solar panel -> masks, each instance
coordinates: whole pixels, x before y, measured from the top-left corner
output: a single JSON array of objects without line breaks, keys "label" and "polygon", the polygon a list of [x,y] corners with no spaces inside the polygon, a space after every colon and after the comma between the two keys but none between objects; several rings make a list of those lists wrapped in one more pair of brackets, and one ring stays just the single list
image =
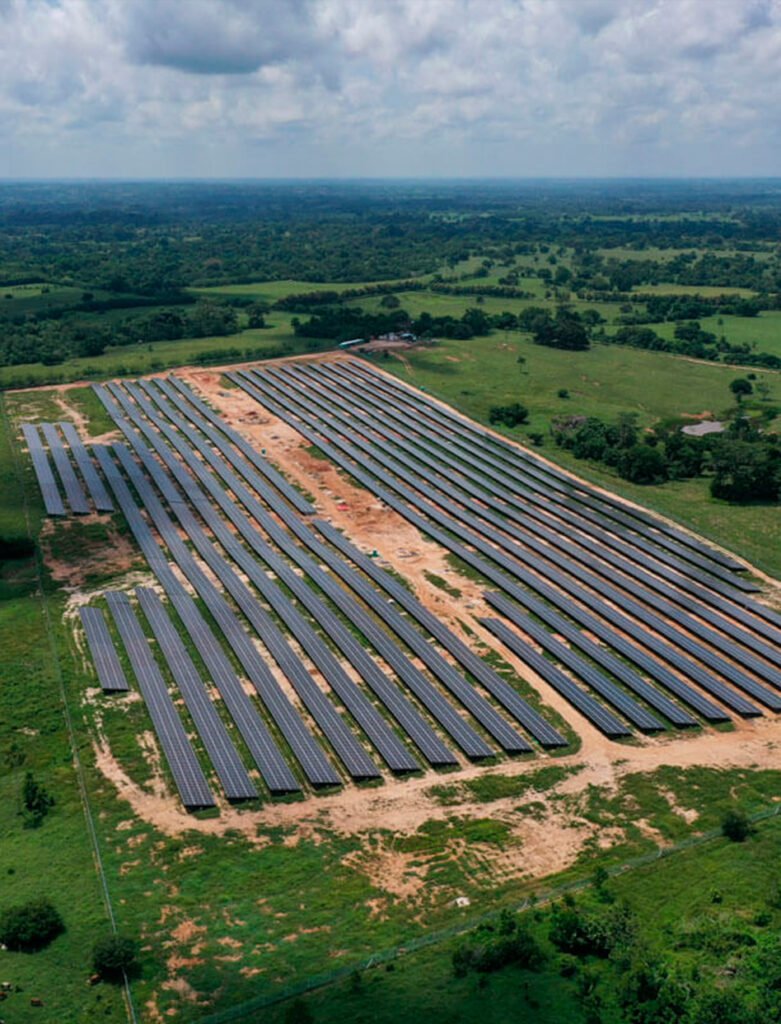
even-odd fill
[{"label": "solar panel", "polygon": [[513,620],[525,634],[539,645],[542,649],[555,658],[557,663],[566,667],[570,672],[596,692],[615,708],[633,725],[645,732],[662,731],[665,727],[662,721],[627,695],[623,690],[605,677],[581,657],[528,616],[519,615]]},{"label": "solar panel", "polygon": [[[740,599],[735,588],[757,590],[756,586],[710,564],[702,571],[657,546],[644,535],[630,532],[593,514],[589,514],[574,501],[558,495],[532,478],[523,478],[522,497],[518,496],[519,474],[500,462],[475,450],[457,436],[450,434],[438,424],[425,425],[426,421],[412,408],[405,408],[387,397],[380,398],[367,386],[366,391],[354,386],[352,377],[327,364],[315,370],[311,367],[297,368],[297,375],[304,378],[324,378],[333,392],[341,395],[343,407],[354,409],[344,398],[345,394],[374,413],[373,428],[383,427],[384,436],[394,439],[401,449],[428,465],[446,467],[457,472],[454,482],[467,486],[472,496],[492,496],[492,505],[509,518],[517,520],[519,514],[533,518],[544,525],[551,525],[551,518],[569,533],[575,525],[584,545],[594,544],[591,539],[616,551],[711,604],[713,591],[733,599]],[[397,426],[404,443],[392,435]]]},{"label": "solar panel", "polygon": [[[388,640],[366,616],[366,626],[371,641],[389,662],[437,719],[470,756],[485,757],[492,753],[491,749],[453,710],[440,694]],[[201,540],[198,528],[190,523],[185,529],[201,555],[226,586],[280,665],[303,697],[306,692],[312,701],[315,689],[306,671],[296,672],[296,661],[289,648],[278,643],[276,631],[268,628],[270,624],[258,605],[222,559],[210,552],[208,541]],[[176,508],[177,515],[187,517],[190,512],[180,503]],[[150,506],[149,496],[145,493],[143,501],[154,517],[156,510]],[[126,470],[134,480],[129,462],[123,461]]]},{"label": "solar panel", "polygon": [[202,680],[180,636],[170,619],[163,604],[153,590],[146,588],[137,588],[135,594],[159,644],[160,650],[181,693],[229,801],[241,801],[256,798],[258,794],[214,705],[209,697]]},{"label": "solar panel", "polygon": [[[516,561],[512,561],[465,526],[419,497],[386,473],[383,469],[347,443],[321,419],[309,415],[296,395],[275,382],[273,386],[256,374],[252,379],[241,373],[228,375],[265,405],[322,448],[324,452],[388,504],[427,533],[453,549],[450,535],[432,529],[429,518],[460,537],[516,578],[537,579],[526,573]],[[681,671],[689,675],[742,715],[758,715],[757,709],[743,698],[659,641],[633,622],[612,609],[604,606],[581,588],[574,588],[569,581],[564,586],[598,610],[610,621],[620,622],[622,630],[631,633]],[[484,576],[497,582],[496,577],[485,572],[486,562],[478,558],[479,570]],[[269,388],[284,395],[284,406],[269,396]],[[387,486],[402,495],[408,504],[400,501],[387,491]],[[423,519],[411,510],[413,506],[423,511],[429,519]],[[262,392],[252,382],[253,378],[262,385]],[[345,458],[340,452],[345,452],[350,458]],[[498,579],[507,581],[500,573]]]},{"label": "solar panel", "polygon": [[[312,514],[314,510],[309,502],[265,459],[237,432],[195,395],[193,391],[181,380],[173,376],[164,381],[156,380],[159,388],[165,392],[180,410],[185,410],[188,417],[192,419],[192,411],[174,394],[172,387],[201,413],[203,418],[211,423],[224,434],[251,464],[262,473],[275,488],[302,514]],[[193,419],[193,423],[200,426],[200,419]]]},{"label": "solar panel", "polygon": [[[391,687],[369,658],[364,657],[361,670],[365,672],[368,665],[373,670],[365,676],[386,705],[391,710],[431,763],[444,765],[456,763],[452,755],[407,701]],[[349,602],[341,589],[328,580],[324,588],[341,609],[347,612],[369,636],[371,642],[376,642],[380,651],[416,690],[424,695],[430,695],[430,704],[436,708],[443,707],[436,692],[419,672],[404,657],[385,634],[372,623],[371,619]],[[472,741],[469,728],[448,710],[446,719],[453,722],[459,733],[470,741],[476,756],[486,756],[484,752],[490,750],[476,735]],[[222,461],[208,455],[208,450],[198,447],[199,451],[212,460],[223,476],[228,473]],[[245,489],[231,474],[231,488],[237,493]],[[258,518],[266,515],[255,502],[252,513]],[[278,506],[277,510],[283,517],[290,514]],[[353,653],[358,649],[353,643]]]},{"label": "solar panel", "polygon": [[[395,629],[405,633],[415,646],[416,651],[449,686],[457,693],[464,694],[466,705],[473,709],[485,726],[502,742],[506,749],[518,752],[530,750],[527,743],[505,724],[487,704],[480,698],[452,671],[451,667],[426,645],[418,634],[411,633],[406,623],[371,591],[364,591],[362,595],[379,609],[378,613],[386,617],[391,616],[390,624]],[[208,482],[208,478],[204,478],[201,464],[187,455],[187,445],[168,428],[157,416],[151,407],[136,392],[134,396],[156,427],[164,433],[171,443],[188,462],[192,471]],[[171,470],[176,474],[176,467],[166,455],[154,433],[139,419],[135,410],[115,386],[115,393],[122,403],[129,415],[143,431]],[[218,470],[235,493],[242,491],[243,487],[221,462],[204,450],[194,438],[190,440]],[[180,482],[187,491],[188,497],[207,519],[211,528],[215,530],[215,521],[209,517],[208,509],[204,509],[202,500],[196,498],[189,480],[180,478]],[[227,500],[220,489],[212,485],[210,493],[232,517],[241,530],[243,525],[240,516],[237,520],[232,503]],[[273,531],[275,527],[273,522],[251,497],[248,506],[256,518],[266,517],[264,527]],[[547,727],[548,732],[543,737],[544,741],[550,745],[560,745],[565,742],[559,734]],[[256,531],[247,532],[245,524],[244,533],[259,553],[268,561],[268,552],[257,546]],[[242,560],[241,549],[237,556],[234,548],[234,553],[251,579],[256,580],[252,570],[252,565]],[[358,622],[355,603],[348,603],[346,610],[353,622]],[[330,594],[344,607],[345,601],[338,588],[329,590]],[[332,616],[328,626],[328,632],[331,638],[341,642],[339,635],[334,635],[334,620]],[[372,633],[379,638],[385,650],[388,641],[371,625]],[[285,581],[290,587],[302,586],[294,575]],[[411,670],[418,685],[421,677],[408,665],[404,671],[409,674]],[[229,536],[226,543],[223,530],[221,538],[228,548],[235,544]],[[299,590],[299,595],[306,602],[306,595],[312,593],[304,586],[303,591]],[[287,512],[276,503],[274,507],[284,517]],[[323,618],[323,606],[316,610],[316,617]],[[357,613],[363,615],[362,624],[371,623],[364,613]],[[534,713],[528,708],[526,718],[534,718]],[[480,755],[484,756],[485,746],[478,748]],[[334,587],[329,580],[326,584],[326,589]],[[542,729],[546,728],[545,723],[537,716],[538,721],[542,723]],[[495,677],[499,685],[507,686]],[[405,712],[404,719],[408,721],[408,712]],[[178,499],[169,495],[169,501]],[[133,440],[132,434],[128,432],[128,437]],[[349,641],[354,648],[355,641]],[[523,705],[518,697],[518,704]],[[437,756],[441,758],[441,751]]]},{"label": "solar panel", "polygon": [[128,691],[128,684],[102,611],[98,608],[82,607],[79,611],[81,621],[100,684],[103,690],[107,692]]},{"label": "solar panel", "polygon": [[85,447],[72,423],[65,421],[58,424],[63,433],[82,476],[86,483],[93,501],[98,511],[107,512],[112,512],[115,508],[89,456]]},{"label": "solar panel", "polygon": [[[441,419],[428,421],[428,427],[421,427],[421,419],[412,406],[399,405],[383,393],[382,402],[375,400],[376,382],[357,378],[367,389],[363,396],[378,409],[383,418],[397,421],[403,429],[400,433],[416,442],[419,437],[434,444],[439,457],[463,476],[473,479],[494,495],[501,495],[506,503],[543,522],[552,513],[558,517],[569,533],[574,523],[578,530],[591,535],[720,611],[724,615],[771,641],[776,647],[781,641],[781,616],[735,590],[758,589],[753,585],[704,562],[708,572],[704,575],[658,547],[645,536],[627,532],[620,527],[603,519],[514,470],[510,474],[506,465],[478,451],[475,459],[469,456],[476,451],[460,436],[449,433],[443,428]],[[349,382],[356,379],[350,374],[345,374],[340,363],[320,366],[318,373],[338,380],[341,392],[356,393]],[[522,499],[515,498],[511,492],[521,478],[523,482]],[[479,470],[479,474],[470,474],[463,462]],[[445,458],[444,451],[455,453],[456,459]],[[491,487],[491,480],[496,480],[501,488]],[[431,450],[431,444],[421,446],[426,452]],[[499,475],[491,470],[494,466],[500,470]],[[650,554],[650,560],[639,552]],[[537,507],[546,513],[542,517]]]},{"label": "solar panel", "polygon": [[[202,515],[212,531],[280,616],[309,655],[393,770],[398,771],[416,770],[419,766],[361,691],[346,674],[329,650],[276,584],[272,582],[259,565],[236,541],[213,510],[211,505],[162,442],[157,441],[156,450]],[[193,466],[202,482],[206,483],[212,496],[227,513],[242,534],[262,556],[281,580],[319,620],[332,640],[362,650],[351,635],[319,600],[314,593],[261,539],[257,531],[224,492],[193,459]],[[371,768],[371,761],[363,765],[367,773]],[[131,442],[137,445],[137,439],[129,435]]]},{"label": "solar panel", "polygon": [[126,594],[119,592],[106,592],[105,598],[125,648],[163,752],[184,805],[189,809],[212,807],[215,802],[207,781],[168,691],[164,680],[150,650],[149,645]]},{"label": "solar panel", "polygon": [[48,515],[59,516],[66,516],[66,510],[59,491],[47,456],[42,446],[37,427],[33,424],[23,422],[22,427],[23,433],[33,465],[34,470],[44,503],[45,509]]},{"label": "solar panel", "polygon": [[[479,520],[486,521],[590,585],[600,593],[643,617],[640,606],[618,595],[613,583],[695,635],[732,657],[773,685],[781,688],[781,674],[751,653],[735,649],[734,639],[772,662],[781,665],[781,652],[777,651],[675,588],[622,558],[580,539],[580,546],[537,522],[527,523],[515,513],[512,517],[523,524],[522,530],[504,521],[482,505],[464,496],[461,492],[481,494],[479,490],[457,480],[451,483],[404,456],[403,451],[408,450],[402,441],[387,434],[382,424],[362,410],[362,415],[348,420],[338,413],[340,422],[369,425],[383,438],[374,445],[365,445],[356,440],[363,450],[381,459],[396,446],[392,460],[383,462],[402,479],[416,487],[419,478],[432,486],[427,494],[440,492],[457,500]],[[759,699],[765,697],[763,691],[753,689],[751,681],[722,661],[710,661],[713,667]],[[482,531],[514,554],[516,545],[506,545],[504,538],[493,531]],[[692,611],[717,628],[711,629],[693,618],[687,611]],[[423,464],[436,466],[436,461],[419,455]],[[608,580],[607,584],[595,579],[591,568]],[[501,503],[494,502],[493,507],[509,512]],[[573,562],[572,558],[588,567],[586,571]],[[620,568],[625,575],[615,575],[613,568]],[[682,613],[670,600],[688,610]],[[460,514],[454,506],[448,506],[452,514]],[[552,548],[564,552],[567,557],[562,557]],[[670,631],[668,637],[677,638],[677,633]],[[654,620],[655,627],[660,630],[659,620]]]},{"label": "solar panel", "polygon": [[[313,525],[336,547],[346,555],[389,594],[397,603],[407,611],[473,676],[545,747],[567,746],[566,739],[524,701],[511,686],[489,667],[391,576],[360,552],[337,530],[324,521],[314,521]],[[311,535],[302,539],[349,584],[351,577],[346,566],[330,556],[328,550]]]},{"label": "solar panel", "polygon": [[[579,649],[594,662],[600,665],[678,727],[689,727],[697,725],[697,719],[684,711],[640,677],[626,664],[604,647],[587,636],[550,606],[523,592],[523,603],[526,608],[547,624],[557,634]],[[495,608],[500,611],[512,622],[522,628],[528,617],[521,615],[519,608],[501,594],[486,593],[484,597]],[[703,701],[700,711],[708,716],[715,709],[718,719],[723,718],[714,705]],[[690,696],[697,702],[698,695],[683,684],[681,692]],[[611,630],[598,628],[607,642],[613,639]]]},{"label": "solar panel", "polygon": [[49,423],[42,423],[43,433],[49,446],[50,452],[64,488],[67,500],[73,513],[80,514],[88,514],[92,511],[80,482],[77,478],[67,452],[64,447],[55,426]]},{"label": "solar panel", "polygon": [[579,501],[588,502],[619,522],[638,522],[672,538],[680,545],[732,570],[739,571],[746,568],[734,559],[712,548],[681,530],[662,520],[657,519],[642,509],[620,502],[616,498],[597,491],[581,480],[576,480],[551,464],[518,447],[459,415],[451,408],[433,402],[406,388],[397,380],[381,373],[367,364],[350,361],[350,367],[379,379],[387,386],[404,393],[420,407],[428,407],[439,417],[444,417],[459,429],[475,437],[512,463],[537,474],[551,486],[564,492],[572,491]]},{"label": "solar panel", "polygon": [[630,736],[632,731],[614,715],[581,689],[559,669],[547,660],[498,620],[484,619],[480,621],[518,657],[566,699],[601,731],[611,739]]},{"label": "solar panel", "polygon": [[[732,664],[671,626],[665,621],[623,595],[616,597],[618,593],[611,585],[598,580],[593,574],[529,539],[527,534],[526,544],[544,553],[544,557],[567,570],[570,574],[592,586],[598,592],[607,596],[671,641],[717,671],[734,684],[774,710],[781,706],[781,700]],[[545,573],[539,562],[526,556],[525,551],[505,538],[504,533],[513,534],[513,529],[482,507],[465,499],[461,499],[470,515],[437,495],[437,504],[456,519],[463,519],[482,534],[517,558]],[[418,476],[443,493],[453,493],[448,484],[421,470],[413,477],[399,462],[388,455],[383,445],[373,445],[353,435],[352,443],[392,472],[393,476],[419,488]],[[691,631],[733,655],[733,645],[716,633],[668,606],[666,610],[680,624],[686,623]],[[294,391],[301,394],[299,401],[303,407],[322,417],[326,423],[344,421],[347,426],[351,423],[337,412],[333,414],[317,396],[310,399],[297,383],[292,384]],[[742,661],[776,686],[780,678],[774,670],[744,652]],[[281,389],[287,390],[284,376],[278,371],[269,369],[267,373]],[[483,525],[482,519],[503,526],[503,534]],[[402,493],[409,501],[411,492],[405,488]],[[632,584],[625,583],[626,589],[632,589]],[[370,468],[372,462],[364,462]]]},{"label": "solar panel", "polygon": [[186,627],[191,638],[206,666],[267,785],[272,793],[297,792],[300,787],[262,719],[235,674],[228,658],[192,599],[184,590],[174,575],[150,529],[131,497],[129,489],[105,448],[96,445],[94,451],[132,532],[147,560]]},{"label": "solar panel", "polygon": [[[269,712],[287,741],[312,786],[338,785],[341,780],[277,681],[227,602],[198,566],[179,536],[177,531],[146,479],[140,472],[125,445],[115,445],[114,450],[174,559],[204,601],[228,640]],[[288,678],[295,672],[296,685],[302,688],[308,683],[307,690],[311,698],[314,685],[307,674],[305,680],[296,672],[288,658],[288,650],[279,651],[272,631],[266,631],[262,616],[254,614],[253,602],[246,600],[243,586],[222,560],[210,559],[208,564],[235,599],[239,600],[243,612],[252,616],[250,621],[276,660],[278,653],[284,661],[284,671]],[[196,542],[197,534],[190,539]]]}]

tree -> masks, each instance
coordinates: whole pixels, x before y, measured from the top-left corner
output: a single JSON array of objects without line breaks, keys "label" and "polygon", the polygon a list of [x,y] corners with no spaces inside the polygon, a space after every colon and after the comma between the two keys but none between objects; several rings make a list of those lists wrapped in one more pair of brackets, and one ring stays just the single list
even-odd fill
[{"label": "tree", "polygon": [[732,502],[744,502],[768,500],[777,500],[781,486],[781,453],[775,445],[723,438],[714,444],[712,450],[714,474],[710,487],[712,496]]},{"label": "tree", "polygon": [[724,836],[733,842],[744,842],[749,836],[751,831],[750,824],[746,815],[742,810],[736,809],[730,809],[723,817],[721,829]]},{"label": "tree", "polygon": [[121,983],[126,976],[134,976],[138,970],[138,943],[133,939],[123,936],[111,934],[100,939],[93,946],[92,965],[94,972],[100,975],[104,980],[115,983]]},{"label": "tree", "polygon": [[737,378],[730,382],[729,388],[739,403],[746,397],[753,393],[753,386],[750,381],[744,378]]},{"label": "tree", "polygon": [[571,351],[587,350],[589,346],[589,338],[587,329],[583,324],[579,315],[571,310],[560,308],[557,312],[555,320],[548,314],[544,317],[535,317],[533,331],[535,344]]},{"label": "tree", "polygon": [[511,428],[523,423],[528,419],[528,410],[520,403],[516,402],[506,406],[493,406],[489,411],[489,422],[492,424],[502,424]]},{"label": "tree", "polygon": [[689,1014],[689,1018],[693,1024],[753,1024],[757,1019],[745,1004],[737,992],[730,990],[718,990],[707,992],[701,996]]},{"label": "tree", "polygon": [[667,464],[664,455],[658,449],[642,444],[637,444],[622,452],[618,461],[618,472],[625,479],[638,484],[653,484],[665,481],[668,476]]},{"label": "tree", "polygon": [[8,908],[0,916],[0,942],[12,951],[33,952],[42,949],[65,930],[65,925],[59,913],[47,899],[39,899],[24,904]]}]

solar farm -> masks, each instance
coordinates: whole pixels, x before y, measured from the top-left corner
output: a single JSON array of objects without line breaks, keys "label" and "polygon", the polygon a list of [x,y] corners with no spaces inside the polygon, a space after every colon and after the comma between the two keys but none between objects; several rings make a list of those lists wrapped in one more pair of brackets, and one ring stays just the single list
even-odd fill
[{"label": "solar farm", "polygon": [[[281,361],[188,379],[175,375],[92,386],[116,430],[115,439],[93,444],[70,423],[23,423],[22,436],[49,517],[110,515],[123,522],[148,569],[148,583],[96,594],[73,623],[89,652],[103,702],[138,693],[147,710],[171,789],[188,813],[243,805],[250,814],[277,800],[337,798],[351,788],[404,785],[405,779],[546,762],[609,744],[616,750],[682,742],[709,731],[729,745],[730,729],[753,720],[772,720],[781,709],[781,620],[741,561],[684,530],[577,478],[363,361],[343,357]],[[415,552],[402,548],[393,530],[415,539]],[[437,566],[437,574],[420,569],[421,559]]]}]

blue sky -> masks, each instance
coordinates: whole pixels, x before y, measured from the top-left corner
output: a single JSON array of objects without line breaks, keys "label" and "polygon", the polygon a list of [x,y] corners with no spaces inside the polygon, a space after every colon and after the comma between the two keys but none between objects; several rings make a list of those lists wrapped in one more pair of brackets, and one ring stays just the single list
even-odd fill
[{"label": "blue sky", "polygon": [[0,177],[60,177],[667,176],[781,175],[781,0],[0,0]]}]

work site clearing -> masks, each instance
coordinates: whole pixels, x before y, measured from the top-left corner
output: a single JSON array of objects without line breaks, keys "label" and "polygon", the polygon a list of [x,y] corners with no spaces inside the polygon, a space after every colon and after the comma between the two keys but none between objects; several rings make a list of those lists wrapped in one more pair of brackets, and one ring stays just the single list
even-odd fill
[{"label": "work site clearing", "polygon": [[[185,368],[176,374],[305,494],[312,497],[318,518],[325,518],[359,548],[405,581],[420,602],[478,655],[492,649],[517,677],[529,683],[546,709],[551,709],[575,729],[577,752],[559,752],[556,765],[583,765],[586,769],[567,781],[569,792],[637,771],[648,771],[661,766],[717,765],[721,767],[775,766],[778,719],[767,712],[763,717],[734,716],[731,731],[687,736],[666,731],[655,737],[647,735],[619,746],[573,707],[561,693],[494,638],[482,621],[493,612],[484,598],[485,582],[455,569],[446,551],[304,441],[300,433],[243,390],[229,385],[221,372]],[[298,827],[305,835],[324,815],[339,832],[362,831],[372,824],[390,826],[395,833],[412,831],[440,812],[429,794],[431,775],[402,779],[385,772],[383,788],[347,787],[334,794],[310,795],[293,803],[265,803],[260,809],[236,808],[220,799],[220,818],[195,819],[182,811],[180,803],[159,778],[151,795],[148,785],[134,783],[111,753],[111,736],[103,734],[95,738],[97,763],[141,817],[170,834],[190,829],[217,832],[238,828],[251,835],[260,821]],[[536,876],[560,871],[577,856],[581,841],[550,841],[555,826],[546,813],[544,826],[539,820],[516,820],[512,825],[525,839],[520,874]],[[116,571],[133,565],[133,543],[113,532],[106,552],[95,551],[88,563],[70,567],[43,541],[50,572],[70,590],[69,606],[83,604],[77,582],[87,577],[89,565],[110,557]],[[458,778],[497,774],[513,776],[535,771],[542,756],[538,749],[536,759],[507,760],[491,768],[460,757]],[[68,388],[53,392],[56,404],[85,430],[84,416],[68,405]],[[297,694],[274,663],[269,661],[274,677],[297,710],[303,710]],[[350,365],[355,361],[335,355],[329,358],[289,360],[288,364]],[[480,805],[460,800],[458,813],[473,814]],[[765,579],[766,599],[778,601],[778,588]],[[542,851],[533,857],[528,844],[536,832]],[[125,589],[121,575],[112,589]],[[326,689],[317,671],[310,674]],[[101,443],[117,438],[103,433]],[[491,809],[501,814],[501,803]],[[597,640],[584,630],[587,640]]]}]

